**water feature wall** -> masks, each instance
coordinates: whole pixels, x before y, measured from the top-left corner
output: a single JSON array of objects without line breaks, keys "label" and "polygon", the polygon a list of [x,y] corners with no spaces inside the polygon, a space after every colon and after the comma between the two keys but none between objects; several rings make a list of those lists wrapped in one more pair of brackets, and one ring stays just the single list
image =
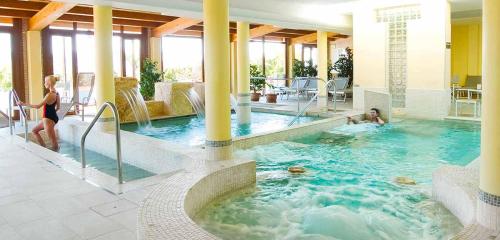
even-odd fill
[{"label": "water feature wall", "polygon": [[204,103],[196,91],[192,88],[191,88],[188,90],[181,93],[188,99],[199,119],[200,118],[204,118],[205,116],[205,107]]},{"label": "water feature wall", "polygon": [[128,103],[135,117],[136,122],[138,123],[139,127],[147,127],[151,126],[151,123],[149,113],[143,97],[140,92],[137,88],[130,88],[126,89],[120,89],[120,93],[124,96]]},{"label": "water feature wall", "polygon": [[193,88],[199,96],[203,103],[204,101],[204,83],[180,82],[160,82],[155,84],[155,95],[154,99],[157,101],[162,101],[164,106],[169,113],[174,116],[181,116],[190,115],[194,113],[192,105],[183,93],[184,92],[189,91],[189,89]]},{"label": "water feature wall", "polygon": [[138,89],[138,83],[137,79],[133,78],[121,77],[116,77],[115,80],[115,101],[120,117],[120,122],[136,122],[137,120],[136,113],[133,112],[138,109],[130,107],[130,103],[126,96],[132,94],[138,97],[140,101],[141,109],[146,108],[148,114],[150,118],[156,118],[164,116],[169,115],[167,110],[164,105],[163,101],[144,101],[141,95],[137,95],[141,93],[136,92],[127,94],[121,92],[127,92],[132,89]]}]

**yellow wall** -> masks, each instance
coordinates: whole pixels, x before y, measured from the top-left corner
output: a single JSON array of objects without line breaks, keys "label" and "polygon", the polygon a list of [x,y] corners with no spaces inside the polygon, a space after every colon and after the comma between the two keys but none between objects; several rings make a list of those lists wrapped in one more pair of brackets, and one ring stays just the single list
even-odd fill
[{"label": "yellow wall", "polygon": [[475,22],[461,23],[452,23],[452,47],[451,51],[452,55],[451,62],[452,65],[451,70],[451,76],[458,76],[461,84],[464,86],[467,75],[481,75],[482,67],[482,26],[480,20]]}]

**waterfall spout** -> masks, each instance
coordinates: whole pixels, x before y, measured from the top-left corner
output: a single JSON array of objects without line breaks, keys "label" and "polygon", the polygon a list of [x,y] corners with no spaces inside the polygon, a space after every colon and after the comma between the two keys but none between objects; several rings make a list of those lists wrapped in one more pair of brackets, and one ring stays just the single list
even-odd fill
[{"label": "waterfall spout", "polygon": [[140,92],[137,88],[131,88],[127,89],[121,89],[120,92],[127,101],[137,122],[137,123],[140,128],[149,127],[151,126],[151,123],[148,110],[145,102]]}]

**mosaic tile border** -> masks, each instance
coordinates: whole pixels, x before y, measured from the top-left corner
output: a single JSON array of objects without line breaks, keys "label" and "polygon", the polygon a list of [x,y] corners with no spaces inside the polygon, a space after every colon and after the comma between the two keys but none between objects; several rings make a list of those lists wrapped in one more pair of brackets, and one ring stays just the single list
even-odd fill
[{"label": "mosaic tile border", "polygon": [[204,230],[191,219],[209,203],[230,192],[254,185],[256,181],[256,165],[255,161],[245,160],[235,160],[233,161],[208,161],[203,164],[197,169],[193,169],[188,172],[176,174],[160,184],[143,200],[138,211],[138,223],[137,236],[139,240],[188,239],[219,239],[218,237]]},{"label": "mosaic tile border", "polygon": [[484,191],[480,189],[479,190],[479,200],[480,200],[485,203],[496,207],[500,207],[500,196],[495,195]]},{"label": "mosaic tile border", "polygon": [[219,141],[215,141],[207,140],[205,141],[205,145],[208,147],[222,147],[231,146],[233,143],[232,139],[228,139],[230,140]]}]

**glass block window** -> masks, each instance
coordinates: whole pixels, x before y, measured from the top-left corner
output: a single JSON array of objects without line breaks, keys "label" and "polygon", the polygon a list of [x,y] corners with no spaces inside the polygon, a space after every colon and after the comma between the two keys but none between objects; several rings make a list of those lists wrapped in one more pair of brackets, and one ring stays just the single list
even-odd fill
[{"label": "glass block window", "polygon": [[386,46],[386,81],[389,86],[389,91],[392,96],[392,105],[396,108],[405,108],[407,77],[407,21],[421,18],[419,5],[410,5],[406,6],[380,9],[376,10],[376,14],[377,22],[382,23],[387,23]]}]

